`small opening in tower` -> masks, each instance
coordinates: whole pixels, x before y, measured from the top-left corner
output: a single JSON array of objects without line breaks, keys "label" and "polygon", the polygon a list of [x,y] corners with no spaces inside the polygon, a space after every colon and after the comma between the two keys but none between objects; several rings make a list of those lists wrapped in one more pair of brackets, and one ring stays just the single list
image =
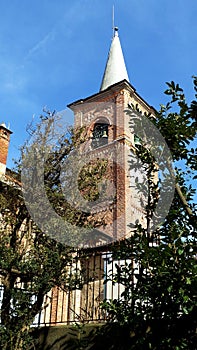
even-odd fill
[{"label": "small opening in tower", "polygon": [[1,130],[0,133],[2,136],[8,137],[8,134],[6,130]]},{"label": "small opening in tower", "polygon": [[142,145],[142,141],[140,137],[135,134],[134,135],[134,143],[135,147],[141,146]]},{"label": "small opening in tower", "polygon": [[104,123],[95,123],[92,135],[92,148],[94,149],[105,145],[108,144],[108,124]]}]

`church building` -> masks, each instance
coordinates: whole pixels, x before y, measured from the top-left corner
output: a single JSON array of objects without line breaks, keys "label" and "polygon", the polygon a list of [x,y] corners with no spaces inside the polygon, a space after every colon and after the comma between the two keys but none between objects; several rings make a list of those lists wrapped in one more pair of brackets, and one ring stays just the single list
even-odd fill
[{"label": "church building", "polygon": [[86,145],[82,151],[87,166],[88,159],[93,160],[97,163],[102,160],[108,162],[104,177],[106,181],[103,192],[100,185],[100,200],[93,201],[89,198],[88,208],[90,213],[94,216],[94,233],[100,243],[107,243],[128,237],[130,230],[130,224],[140,223],[144,224],[144,209],[139,192],[135,187],[135,180],[136,174],[130,171],[130,157],[135,154],[136,138],[130,126],[130,119],[125,110],[132,106],[142,113],[148,115],[154,116],[155,111],[136,91],[134,87],[130,83],[124,58],[118,33],[118,28],[115,27],[111,44],[101,85],[99,92],[84,99],[77,100],[67,106],[73,110],[75,116],[75,120],[74,124],[75,128],[85,127],[87,138]]}]

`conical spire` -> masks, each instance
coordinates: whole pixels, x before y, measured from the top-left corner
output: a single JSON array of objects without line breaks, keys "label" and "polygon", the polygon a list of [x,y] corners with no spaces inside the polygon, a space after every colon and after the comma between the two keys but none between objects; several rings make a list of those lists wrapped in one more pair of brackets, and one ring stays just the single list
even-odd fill
[{"label": "conical spire", "polygon": [[129,81],[123,54],[118,34],[118,29],[116,26],[114,29],[114,34],[111,45],[103,77],[101,86],[100,91],[104,90],[110,86],[125,79]]}]

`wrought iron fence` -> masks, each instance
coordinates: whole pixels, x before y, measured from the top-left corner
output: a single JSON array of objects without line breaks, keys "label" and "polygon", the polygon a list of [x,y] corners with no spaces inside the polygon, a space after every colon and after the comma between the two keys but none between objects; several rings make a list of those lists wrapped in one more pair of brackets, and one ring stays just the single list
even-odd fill
[{"label": "wrought iron fence", "polygon": [[[69,267],[69,273],[72,281],[72,276],[80,276],[80,281],[77,288],[71,288],[64,290],[58,287],[53,288],[45,297],[42,310],[35,319],[33,325],[46,325],[69,324],[75,322],[102,322],[107,320],[108,316],[106,311],[101,308],[101,302],[105,300],[115,299],[120,299],[124,288],[120,283],[114,283],[114,279],[118,265],[125,264],[126,260],[120,260],[112,259],[112,252],[96,251],[90,251],[90,252],[82,255],[78,253]],[[127,259],[127,263],[132,260]],[[108,278],[110,274],[110,280]]]},{"label": "wrought iron fence", "polygon": [[[68,271],[70,287],[65,290],[63,288],[55,287],[50,290],[50,292],[45,295],[42,309],[38,315],[35,318],[32,326],[49,326],[61,324],[68,324],[76,322],[102,322],[107,320],[108,316],[106,311],[101,308],[101,302],[105,300],[116,299],[120,299],[124,288],[120,283],[114,283],[114,278],[117,271],[117,267],[126,263],[130,263],[132,259],[117,260],[119,259],[112,259],[112,251],[97,250],[81,251],[77,252],[73,258],[72,262],[68,267]],[[3,286],[0,286],[0,304],[3,297]],[[16,288],[22,288],[19,284]],[[110,280],[108,278],[110,274]]]}]

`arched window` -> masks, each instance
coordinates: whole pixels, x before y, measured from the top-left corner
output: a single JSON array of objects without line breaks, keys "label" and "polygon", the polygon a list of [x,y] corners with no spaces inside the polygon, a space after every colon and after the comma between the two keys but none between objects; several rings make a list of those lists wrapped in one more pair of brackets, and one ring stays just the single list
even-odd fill
[{"label": "arched window", "polygon": [[108,124],[104,123],[95,123],[92,135],[92,148],[97,148],[105,145],[108,144]]}]

